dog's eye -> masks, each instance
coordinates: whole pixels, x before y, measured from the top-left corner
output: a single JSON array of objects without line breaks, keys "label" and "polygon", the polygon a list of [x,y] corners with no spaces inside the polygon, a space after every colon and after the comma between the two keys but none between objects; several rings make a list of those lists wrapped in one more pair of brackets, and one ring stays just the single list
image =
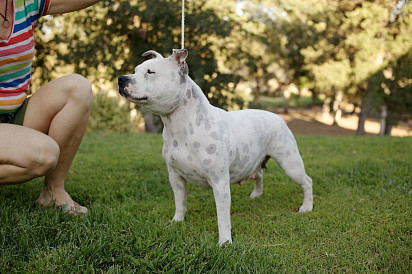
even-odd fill
[{"label": "dog's eye", "polygon": [[155,74],[155,72],[150,70],[149,68],[147,71],[147,74]]}]

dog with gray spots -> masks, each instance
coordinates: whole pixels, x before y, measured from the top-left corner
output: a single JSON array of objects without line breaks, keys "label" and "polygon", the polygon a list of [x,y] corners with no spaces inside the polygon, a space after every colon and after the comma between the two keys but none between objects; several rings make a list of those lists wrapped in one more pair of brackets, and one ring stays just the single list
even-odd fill
[{"label": "dog with gray spots", "polygon": [[183,221],[186,211],[187,181],[195,185],[212,189],[216,203],[219,237],[219,243],[232,242],[230,209],[231,205],[230,184],[239,183],[250,178],[255,178],[255,187],[250,197],[255,198],[263,194],[263,169],[268,159],[273,158],[292,180],[302,187],[304,196],[299,212],[309,212],[313,209],[312,180],[306,173],[294,136],[280,116],[266,111],[256,110],[225,111],[210,104],[201,89],[188,75],[188,67],[185,61],[188,54],[187,50],[173,50],[173,54],[167,58],[154,51],[145,52],[142,56],[153,55],[152,59],[146,61],[136,67],[134,74],[118,77],[119,93],[128,100],[146,108],[160,116],[164,124],[163,135],[163,149],[162,154],[167,164],[169,179],[174,193],[175,209],[174,221]]}]

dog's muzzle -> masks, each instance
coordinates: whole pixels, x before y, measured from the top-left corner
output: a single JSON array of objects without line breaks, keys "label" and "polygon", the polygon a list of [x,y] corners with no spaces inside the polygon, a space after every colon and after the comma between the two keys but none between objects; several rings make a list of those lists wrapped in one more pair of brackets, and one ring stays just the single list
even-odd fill
[{"label": "dog's muzzle", "polygon": [[127,95],[127,91],[126,93],[125,88],[130,82],[131,81],[129,77],[125,76],[122,76],[118,77],[118,86],[119,92],[122,96],[126,97]]},{"label": "dog's muzzle", "polygon": [[130,84],[131,80],[131,78],[127,76],[122,76],[118,77],[118,88],[120,95],[126,98],[127,100],[135,102],[139,101],[142,102],[142,101],[144,102],[148,100],[148,98],[147,96],[139,97],[132,96],[126,89],[126,87]]}]

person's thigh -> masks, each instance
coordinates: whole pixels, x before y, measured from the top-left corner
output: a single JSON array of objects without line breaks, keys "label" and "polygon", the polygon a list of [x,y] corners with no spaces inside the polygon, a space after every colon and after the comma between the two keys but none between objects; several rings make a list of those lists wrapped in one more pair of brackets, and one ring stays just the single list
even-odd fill
[{"label": "person's thigh", "polygon": [[0,142],[0,184],[9,184],[22,183],[33,178],[45,175],[48,171],[54,168],[57,163],[59,156],[59,148],[56,142],[48,136],[35,130],[25,127],[8,124],[0,124],[1,141]]},{"label": "person's thigh", "polygon": [[76,102],[75,107],[71,108],[73,112],[82,108],[82,105],[89,110],[92,98],[90,83],[86,78],[76,74],[72,74],[53,80],[42,87],[35,92],[30,99],[26,111],[23,125],[48,134],[51,122],[54,118],[66,105],[69,101]]}]

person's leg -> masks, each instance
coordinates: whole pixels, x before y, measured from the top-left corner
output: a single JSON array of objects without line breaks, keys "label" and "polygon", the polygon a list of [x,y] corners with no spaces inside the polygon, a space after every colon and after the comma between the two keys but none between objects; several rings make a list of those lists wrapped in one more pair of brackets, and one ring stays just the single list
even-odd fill
[{"label": "person's leg", "polygon": [[[92,99],[92,93],[91,86],[88,80],[81,76],[77,75],[70,75],[54,80],[44,86],[34,93],[28,104],[24,120],[23,126],[39,131],[51,137],[58,145],[60,149],[60,155],[56,167],[45,176],[44,185],[38,201],[40,205],[48,205],[51,203],[58,205],[65,205],[74,206],[74,202],[64,188],[65,179],[84,134],[86,129],[89,118]],[[81,211],[88,211],[84,207]]]},{"label": "person's leg", "polygon": [[35,130],[19,126],[7,124],[0,124],[1,139],[0,144],[0,185],[5,184],[16,184],[26,182],[37,177],[43,176],[51,171],[56,167],[59,157],[60,150],[56,142],[50,137]]}]

